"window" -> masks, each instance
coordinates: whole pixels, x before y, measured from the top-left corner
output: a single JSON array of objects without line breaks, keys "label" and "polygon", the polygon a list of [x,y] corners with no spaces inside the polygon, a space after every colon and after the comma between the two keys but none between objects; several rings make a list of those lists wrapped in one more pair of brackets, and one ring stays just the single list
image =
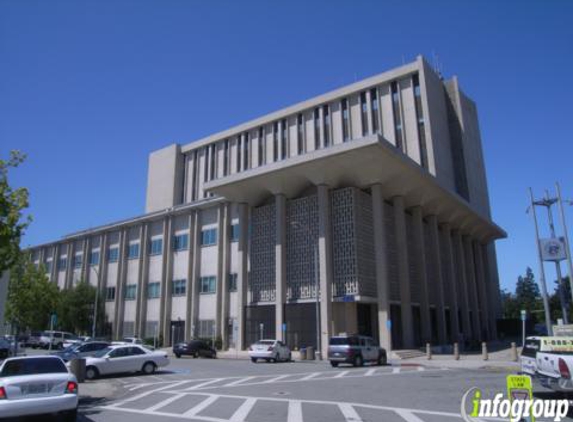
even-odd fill
[{"label": "window", "polygon": [[320,113],[318,108],[314,108],[314,127],[315,145],[315,149],[319,150],[321,146],[320,137]]},{"label": "window", "polygon": [[350,126],[349,119],[348,100],[343,98],[341,108],[342,106],[342,120],[343,138],[343,142],[347,142],[350,138]]},{"label": "window", "polygon": [[81,268],[83,260],[83,254],[77,254],[74,256],[73,267],[76,268]]},{"label": "window", "polygon": [[184,296],[186,293],[186,281],[185,279],[182,279],[178,280],[173,280],[172,285],[172,296]]},{"label": "window", "polygon": [[208,276],[206,277],[201,277],[200,280],[200,293],[205,293],[203,294],[211,293],[215,293],[216,291],[216,277],[214,276]]},{"label": "window", "polygon": [[100,256],[100,252],[98,251],[92,251],[90,255],[90,265],[93,266],[98,265],[99,263]]},{"label": "window", "polygon": [[47,261],[45,264],[45,269],[46,273],[51,273],[52,269],[52,261]]},{"label": "window", "polygon": [[147,298],[150,299],[159,298],[160,296],[160,283],[158,282],[152,282],[154,283],[149,283],[147,286]]},{"label": "window", "polygon": [[273,127],[273,160],[275,163],[278,159],[278,122],[274,122]]},{"label": "window", "polygon": [[418,73],[413,76],[413,81],[415,101],[415,106],[417,121],[418,138],[419,142],[421,165],[422,167],[427,168],[427,154],[425,132],[425,124],[422,104],[421,100],[421,96],[419,78]]},{"label": "window", "polygon": [[137,285],[135,284],[130,284],[125,286],[125,300],[134,300],[136,297],[136,293]]},{"label": "window", "polygon": [[115,294],[116,288],[114,287],[107,287],[106,290],[106,295],[105,297],[106,301],[114,301],[115,299]]},{"label": "window", "polygon": [[59,271],[61,271],[66,270],[67,266],[67,257],[60,257],[58,261],[58,267]]},{"label": "window", "polygon": [[237,138],[237,150],[236,171],[239,172],[241,171],[241,154],[242,142],[242,138],[240,134]]},{"label": "window", "polygon": [[217,228],[213,228],[211,229],[202,230],[201,235],[201,245],[203,246],[207,246],[216,245],[217,243]]},{"label": "window", "polygon": [[326,147],[330,145],[330,119],[329,106],[324,104],[323,109],[323,113],[324,135],[324,146]]},{"label": "window", "polygon": [[112,247],[108,249],[108,262],[117,262],[119,258],[119,248],[117,247]]},{"label": "window", "polygon": [[249,145],[250,141],[249,137],[249,133],[248,132],[244,134],[243,151],[243,168],[244,170],[249,169],[250,165],[249,158]]},{"label": "window", "polygon": [[235,242],[239,240],[240,233],[239,224],[237,223],[231,225],[230,238],[231,242]]},{"label": "window", "polygon": [[304,152],[304,148],[305,142],[304,135],[303,116],[302,114],[298,114],[297,119],[297,151],[298,155],[303,154]]},{"label": "window", "polygon": [[228,290],[229,292],[233,292],[237,291],[237,279],[238,275],[235,273],[228,275]]},{"label": "window", "polygon": [[265,134],[264,127],[260,127],[259,129],[258,142],[258,165],[261,166],[266,162],[265,151],[265,147],[264,149],[265,143]]},{"label": "window", "polygon": [[286,158],[287,154],[287,129],[288,131],[287,124],[287,120],[283,119],[281,123],[281,159],[283,160]]},{"label": "window", "polygon": [[140,244],[138,243],[131,243],[129,244],[128,255],[128,259],[138,259],[140,254],[139,249],[140,251]]},{"label": "window", "polygon": [[374,133],[378,133],[380,128],[379,121],[379,103],[377,89],[375,88],[370,90],[371,109],[372,129]]},{"label": "window", "polygon": [[223,175],[226,176],[229,174],[229,141],[227,138],[224,142],[224,151],[223,170]]},{"label": "window", "polygon": [[397,82],[392,82],[391,86],[393,113],[395,127],[395,131],[396,147],[402,148],[403,139],[402,130],[402,126],[400,110],[400,106],[398,89]]},{"label": "window", "polygon": [[215,178],[216,170],[216,156],[217,148],[216,144],[212,144],[210,147],[211,151],[210,158],[210,163],[209,180],[213,180]]},{"label": "window", "polygon": [[361,114],[362,132],[362,136],[366,136],[368,133],[368,110],[367,103],[366,92],[362,92],[360,95],[361,109]]},{"label": "window", "polygon": [[204,182],[207,182],[208,181],[209,169],[209,153],[210,149],[209,146],[205,146],[203,150],[204,150],[204,171],[203,178]]},{"label": "window", "polygon": [[215,332],[215,321],[213,320],[199,320],[199,337],[202,338],[209,338],[213,336]]},{"label": "window", "polygon": [[177,251],[184,250],[188,248],[188,234],[178,234],[180,235],[175,235],[173,239],[173,249]]},{"label": "window", "polygon": [[157,239],[152,239],[149,245],[149,255],[158,255],[162,253],[162,238],[155,238]]},{"label": "window", "polygon": [[192,188],[192,201],[195,201],[197,198],[197,193],[199,173],[198,164],[198,151],[196,150],[194,151],[193,152],[193,174],[192,181],[193,179]]}]

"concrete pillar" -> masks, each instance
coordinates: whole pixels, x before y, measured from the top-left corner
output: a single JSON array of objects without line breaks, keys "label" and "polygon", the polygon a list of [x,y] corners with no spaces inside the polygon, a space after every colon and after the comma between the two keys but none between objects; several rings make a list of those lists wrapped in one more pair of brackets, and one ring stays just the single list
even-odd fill
[{"label": "concrete pillar", "polygon": [[[423,343],[431,342],[432,337],[431,324],[431,317],[429,303],[428,280],[425,245],[424,232],[424,227],[422,214],[422,210],[420,206],[412,207],[414,243],[416,249],[413,258],[418,263],[420,282],[420,311],[421,327],[422,331],[421,335]],[[433,285],[432,288],[437,287]]]},{"label": "concrete pillar", "polygon": [[446,242],[444,252],[449,263],[448,267],[443,269],[444,273],[448,273],[448,277],[451,285],[451,293],[452,301],[450,305],[450,315],[452,335],[454,343],[458,341],[460,330],[458,312],[459,307],[458,302],[458,286],[456,282],[455,259],[452,244],[452,238],[451,227],[449,223],[447,223],[442,226]]},{"label": "concrete pillar", "polygon": [[486,280],[484,272],[484,264],[482,250],[482,246],[478,241],[474,241],[473,246],[475,253],[475,260],[477,283],[477,289],[480,300],[480,307],[481,325],[483,333],[485,334],[485,338],[481,338],[484,341],[491,339],[488,321],[490,313],[488,307],[488,298],[486,284]]},{"label": "concrete pillar", "polygon": [[217,232],[218,236],[217,245],[217,276],[216,299],[215,326],[216,331],[214,336],[224,338],[225,326],[227,325],[227,321],[223,312],[223,296],[226,292],[227,288],[227,273],[224,262],[226,261],[226,254],[228,239],[228,217],[226,204],[220,204],[218,208],[218,228]]},{"label": "concrete pillar", "polygon": [[229,302],[230,295],[228,282],[229,280],[229,267],[230,245],[230,220],[231,212],[230,203],[222,205],[224,209],[223,236],[222,234],[223,241],[220,250],[220,261],[222,278],[220,285],[222,287],[221,298],[221,328],[222,346],[223,350],[229,349],[228,339],[229,335],[229,331],[228,327],[230,311]]},{"label": "concrete pillar", "polygon": [[275,254],[276,264],[275,268],[276,272],[275,278],[276,282],[275,305],[275,335],[278,340],[285,341],[282,328],[284,321],[284,305],[286,302],[286,225],[286,197],[281,194],[275,195],[276,229],[276,233]]},{"label": "concrete pillar", "polygon": [[128,235],[127,229],[123,229],[120,234],[119,251],[117,278],[116,287],[115,309],[114,327],[113,332],[114,338],[119,339],[123,336],[124,308],[125,306],[125,287],[127,270],[126,253],[126,247]]},{"label": "concrete pillar", "polygon": [[160,300],[160,317],[161,331],[163,334],[163,346],[171,345],[171,289],[173,269],[172,227],[172,217],[170,216],[165,218],[163,226],[163,239],[162,274]]},{"label": "concrete pillar", "polygon": [[431,253],[435,263],[436,269],[436,276],[435,285],[437,301],[436,305],[437,315],[438,340],[440,344],[447,344],[447,335],[445,313],[444,280],[441,256],[441,249],[437,219],[435,215],[428,216],[428,221],[430,232],[430,237]]},{"label": "concrete pillar", "polygon": [[86,237],[83,242],[83,255],[81,272],[80,279],[85,282],[89,283],[90,273],[91,246],[91,241],[90,237]]},{"label": "concrete pillar", "polygon": [[332,242],[331,205],[329,188],[325,185],[317,185],[318,197],[319,229],[319,265],[320,287],[320,317],[321,339],[321,348],[322,358],[327,356],[328,345],[331,334],[332,324],[332,293],[333,271]]},{"label": "concrete pillar", "polygon": [[469,313],[470,309],[468,292],[466,268],[464,251],[461,234],[458,230],[453,232],[454,247],[456,258],[456,262],[457,276],[455,282],[457,282],[461,290],[461,294],[462,302],[460,307],[461,309],[463,328],[463,335],[466,340],[471,339],[473,335],[472,327],[470,322]]},{"label": "concrete pillar", "polygon": [[195,263],[195,254],[198,248],[198,225],[196,221],[196,217],[197,213],[192,210],[188,217],[189,221],[189,229],[188,233],[189,237],[188,262],[188,266],[186,286],[186,306],[185,341],[188,341],[192,339],[194,335],[194,328],[195,322],[193,314],[193,299],[197,296],[195,288],[196,284],[195,279],[195,271],[194,267]]},{"label": "concrete pillar", "polygon": [[374,236],[376,275],[378,318],[378,328],[380,345],[389,352],[392,350],[392,341],[391,332],[388,326],[388,322],[391,321],[390,310],[390,281],[388,276],[387,261],[387,236],[385,224],[385,214],[384,199],[382,193],[382,186],[378,184],[372,186],[372,201]]},{"label": "concrete pillar", "polygon": [[400,293],[402,329],[402,335],[403,343],[402,347],[407,348],[414,348],[413,318],[411,302],[411,296],[409,274],[409,259],[408,255],[406,226],[403,197],[398,196],[393,198],[393,203],[395,227],[395,232],[398,261],[398,272],[400,288]]},{"label": "concrete pillar", "polygon": [[146,287],[148,283],[149,265],[149,255],[143,251],[147,251],[148,227],[148,223],[143,223],[140,227],[140,234],[139,247],[140,251],[138,271],[138,278],[136,298],[135,334],[137,336],[141,338],[146,337],[147,305],[147,291]]},{"label": "concrete pillar", "polygon": [[249,223],[248,206],[247,204],[242,203],[238,205],[239,221],[238,263],[237,289],[238,311],[238,325],[237,348],[241,350],[246,349],[246,310],[248,294],[248,227]]},{"label": "concrete pillar", "polygon": [[70,241],[67,246],[67,257],[66,264],[65,281],[64,285],[66,289],[72,288],[73,282],[72,280],[73,272],[74,248],[73,241]]},{"label": "concrete pillar", "polygon": [[488,299],[489,332],[493,340],[497,340],[497,319],[499,316],[499,286],[497,280],[497,268],[495,260],[495,251],[493,242],[488,244],[482,245],[482,253],[486,284],[486,292]]},{"label": "concrete pillar", "polygon": [[468,289],[469,304],[472,311],[472,318],[475,329],[473,334],[475,340],[482,340],[482,334],[480,318],[479,314],[477,282],[476,279],[476,269],[472,241],[469,236],[463,236],[463,243],[465,254]]},{"label": "concrete pillar", "polygon": [[201,252],[200,240],[201,232],[201,220],[200,211],[198,210],[193,212],[193,227],[192,250],[192,266],[189,284],[188,301],[190,301],[189,314],[189,339],[197,336],[199,308],[199,282],[200,274]]},{"label": "concrete pillar", "polygon": [[57,285],[58,279],[58,274],[59,270],[58,268],[60,252],[60,245],[56,243],[53,247],[52,263],[51,276],[51,281],[56,283]]}]

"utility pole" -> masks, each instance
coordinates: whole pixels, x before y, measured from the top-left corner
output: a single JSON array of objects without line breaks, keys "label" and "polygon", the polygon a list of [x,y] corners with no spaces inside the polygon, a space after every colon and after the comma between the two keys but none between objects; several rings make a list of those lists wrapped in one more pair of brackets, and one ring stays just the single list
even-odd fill
[{"label": "utility pole", "polygon": [[540,283],[542,291],[542,297],[544,306],[545,316],[545,321],[548,335],[552,335],[552,329],[551,322],[549,305],[547,293],[545,274],[543,263],[542,253],[541,248],[539,236],[539,232],[537,220],[536,216],[535,203],[532,190],[533,189],[529,188],[531,204],[531,208],[533,216],[535,228],[536,240],[537,245],[539,262],[540,270]]},{"label": "utility pole", "polygon": [[566,253],[568,266],[568,270],[569,282],[572,298],[572,304],[573,302],[573,265],[571,256],[571,252],[568,234],[563,206],[560,185],[556,181],[556,187],[557,195],[560,211],[561,223],[564,234]]}]

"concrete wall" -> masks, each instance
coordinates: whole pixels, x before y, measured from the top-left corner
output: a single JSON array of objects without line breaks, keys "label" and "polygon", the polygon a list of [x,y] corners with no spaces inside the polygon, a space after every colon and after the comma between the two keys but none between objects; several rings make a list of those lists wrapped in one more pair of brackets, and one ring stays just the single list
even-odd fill
[{"label": "concrete wall", "polygon": [[146,212],[151,212],[168,208],[180,203],[182,200],[184,176],[183,171],[184,167],[179,145],[171,145],[160,150],[150,153],[148,167],[148,174]]}]

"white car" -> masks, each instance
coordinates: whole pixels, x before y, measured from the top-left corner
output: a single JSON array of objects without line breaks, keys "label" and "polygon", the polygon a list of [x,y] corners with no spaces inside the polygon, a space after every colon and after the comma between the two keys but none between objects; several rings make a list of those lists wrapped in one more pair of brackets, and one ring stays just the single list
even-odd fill
[{"label": "white car", "polygon": [[113,345],[95,353],[94,356],[86,358],[86,379],[94,379],[102,375],[132,372],[137,372],[141,371],[145,374],[152,374],[159,367],[163,367],[169,365],[169,360],[168,355],[164,352],[151,350],[139,345]]},{"label": "white car", "polygon": [[18,418],[33,415],[53,414],[58,413],[64,417],[57,420],[76,421],[78,402],[78,385],[76,377],[68,371],[63,361],[57,356],[42,356],[20,357],[6,359],[0,366],[0,416],[8,418]]},{"label": "white car", "polygon": [[268,362],[291,361],[291,350],[283,342],[273,339],[263,339],[265,340],[260,340],[250,346],[248,350],[249,357],[253,363],[256,363],[258,359],[263,359]]}]

